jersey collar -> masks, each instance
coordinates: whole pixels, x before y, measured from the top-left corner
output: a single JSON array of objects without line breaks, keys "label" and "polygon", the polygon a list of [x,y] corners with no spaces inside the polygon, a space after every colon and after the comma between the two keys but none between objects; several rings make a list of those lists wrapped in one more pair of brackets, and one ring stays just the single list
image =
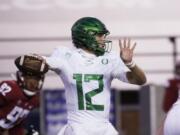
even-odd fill
[{"label": "jersey collar", "polygon": [[79,48],[78,51],[78,52],[81,56],[89,59],[93,59],[97,57],[95,54],[89,53],[85,51],[84,50]]}]

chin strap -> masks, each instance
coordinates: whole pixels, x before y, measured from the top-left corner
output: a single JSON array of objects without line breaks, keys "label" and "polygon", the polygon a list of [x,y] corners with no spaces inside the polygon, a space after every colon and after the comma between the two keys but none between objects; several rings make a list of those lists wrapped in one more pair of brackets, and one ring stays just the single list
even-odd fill
[{"label": "chin strap", "polygon": [[33,92],[26,89],[23,89],[24,93],[28,96],[33,96],[37,93],[35,92]]}]

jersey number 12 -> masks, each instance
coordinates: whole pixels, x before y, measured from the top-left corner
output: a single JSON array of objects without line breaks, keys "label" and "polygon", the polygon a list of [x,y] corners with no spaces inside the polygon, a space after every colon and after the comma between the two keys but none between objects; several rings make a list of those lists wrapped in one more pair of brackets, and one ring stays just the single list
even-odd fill
[{"label": "jersey number 12", "polygon": [[[86,108],[86,110],[88,110],[103,111],[104,109],[104,105],[101,105],[93,104],[91,98],[100,93],[103,91],[104,84],[103,83],[103,75],[91,74],[84,74],[84,78],[83,80],[83,75],[81,74],[73,74],[73,79],[77,80],[76,81],[77,92],[78,98],[78,106],[79,110],[84,110]],[[92,80],[98,81],[99,88],[98,86],[98,88],[88,92],[84,94],[83,91],[83,82],[90,82]],[[84,99],[86,102],[86,106],[85,108],[84,105]]]}]

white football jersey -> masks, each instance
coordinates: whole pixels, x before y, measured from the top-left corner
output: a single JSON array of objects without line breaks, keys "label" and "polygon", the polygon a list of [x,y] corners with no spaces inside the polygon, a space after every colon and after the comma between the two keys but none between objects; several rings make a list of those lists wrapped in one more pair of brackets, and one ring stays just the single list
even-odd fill
[{"label": "white football jersey", "polygon": [[117,78],[124,82],[128,82],[126,75],[127,68],[126,67],[119,56],[120,55],[113,52],[109,53],[105,53],[105,55],[97,57],[93,54],[90,54],[81,49],[71,48],[60,47],[55,50],[51,56],[46,58],[47,62],[51,67],[55,71],[56,71],[61,78],[63,82],[65,87],[65,91],[68,114],[68,122],[105,122],[109,121],[110,103],[110,88],[111,82],[113,78]]}]

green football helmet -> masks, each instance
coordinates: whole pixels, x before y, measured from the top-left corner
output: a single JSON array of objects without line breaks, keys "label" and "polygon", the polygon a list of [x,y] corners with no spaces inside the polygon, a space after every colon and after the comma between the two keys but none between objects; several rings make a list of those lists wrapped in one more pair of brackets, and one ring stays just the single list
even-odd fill
[{"label": "green football helmet", "polygon": [[[105,36],[109,34],[109,32],[106,28],[106,27],[101,21],[96,18],[90,17],[83,17],[75,22],[71,29],[72,35],[72,40],[74,44],[77,48],[85,48],[89,50],[94,52],[96,56],[100,56],[104,54],[105,52],[109,52],[111,49],[111,45],[112,41],[106,40],[103,41],[103,43],[98,43],[96,40],[96,35],[105,34]],[[100,44],[104,46],[102,47],[100,47]]]}]

